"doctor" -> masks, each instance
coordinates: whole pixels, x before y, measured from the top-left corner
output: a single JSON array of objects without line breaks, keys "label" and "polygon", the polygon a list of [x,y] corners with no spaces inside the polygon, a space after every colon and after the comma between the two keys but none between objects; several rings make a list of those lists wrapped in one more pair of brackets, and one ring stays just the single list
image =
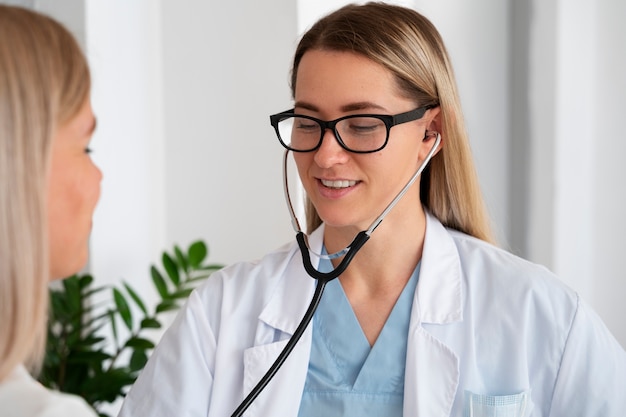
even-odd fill
[{"label": "doctor", "polygon": [[[518,258],[492,245],[491,234],[472,161],[452,69],[440,36],[429,21],[413,10],[391,5],[374,3],[346,6],[319,21],[305,34],[297,48],[292,71],[293,109],[271,117],[282,145],[292,151],[308,200],[309,252],[318,271],[331,271],[342,259],[323,255],[340,252],[390,204],[433,151],[428,167],[391,209],[339,278],[328,283],[314,318],[278,372],[245,412],[245,416],[555,416],[626,416],[626,354],[587,305],[544,268]],[[231,415],[272,364],[297,327],[315,291],[316,281],[306,273],[298,245],[294,241],[256,262],[239,263],[221,270],[195,291],[162,340],[125,401],[120,416],[222,417]]]}]

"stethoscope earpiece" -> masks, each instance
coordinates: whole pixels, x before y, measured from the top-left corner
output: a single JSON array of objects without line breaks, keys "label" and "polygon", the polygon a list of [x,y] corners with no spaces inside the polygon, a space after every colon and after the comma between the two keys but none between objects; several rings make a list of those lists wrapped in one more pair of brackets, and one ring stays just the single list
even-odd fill
[{"label": "stethoscope earpiece", "polygon": [[[337,253],[330,255],[323,255],[313,252],[308,245],[308,238],[301,230],[290,199],[287,175],[287,162],[289,150],[285,151],[283,161],[283,181],[285,198],[296,234],[296,238],[302,257],[304,269],[317,283],[313,297],[304,316],[291,337],[272,365],[241,403],[230,417],[241,417],[251,404],[271,380],[287,358],[311,321],[321,299],[326,284],[343,273],[350,263],[352,259],[360,249],[367,241],[374,230],[382,221],[387,214],[407,191],[424,169],[434,154],[440,142],[440,135],[435,130],[425,134],[424,141],[430,136],[436,135],[436,140],[428,154],[415,173],[403,188],[368,229],[358,233],[350,245]],[[344,258],[336,268],[329,272],[324,273],[315,269],[310,258],[311,253],[319,257],[330,258],[344,256]]]},{"label": "stethoscope earpiece", "polygon": [[424,141],[426,141],[430,139],[428,138],[435,136],[435,137],[439,135],[439,132],[432,130],[434,131],[428,131],[428,129],[425,133],[423,140]]}]

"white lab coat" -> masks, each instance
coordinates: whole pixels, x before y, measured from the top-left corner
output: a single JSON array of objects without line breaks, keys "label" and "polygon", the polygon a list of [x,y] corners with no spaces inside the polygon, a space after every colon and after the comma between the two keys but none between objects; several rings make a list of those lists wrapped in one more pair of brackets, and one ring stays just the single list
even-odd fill
[{"label": "white lab coat", "polygon": [[[583,417],[626,417],[626,354],[598,318],[577,295],[554,278],[549,271],[464,234],[444,228],[433,216],[427,214],[427,226],[419,279],[412,309],[407,349],[404,404],[404,415],[425,417],[462,416],[467,406],[467,392],[497,396],[525,393],[529,396],[523,416]],[[314,281],[303,269],[299,250],[295,242],[265,256],[261,261],[234,264],[215,274],[194,292],[156,349],[123,405],[120,417],[222,417],[230,415],[271,365],[302,318],[314,291]],[[312,333],[309,326],[299,343],[274,378],[244,414],[249,417],[297,416],[307,371]],[[313,250],[320,252],[323,226],[309,238]]]}]

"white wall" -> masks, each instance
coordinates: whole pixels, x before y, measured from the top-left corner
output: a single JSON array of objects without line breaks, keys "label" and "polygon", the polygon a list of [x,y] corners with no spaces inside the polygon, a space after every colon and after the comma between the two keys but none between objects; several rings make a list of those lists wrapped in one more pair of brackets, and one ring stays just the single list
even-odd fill
[{"label": "white wall", "polygon": [[626,111],[626,57],[624,50],[626,36],[624,22],[626,15],[626,3],[605,1],[597,4],[597,30],[595,62],[599,65],[595,73],[597,87],[593,93],[596,126],[589,140],[593,143],[596,175],[590,194],[595,203],[594,219],[598,222],[594,232],[594,251],[595,259],[593,275],[589,278],[598,283],[593,300],[594,305],[623,346],[626,346],[626,307],[624,301],[626,297],[626,258],[624,254],[625,245],[622,238],[626,235],[626,187],[623,182],[626,177],[626,165],[623,160],[626,153],[626,140],[623,123]]},{"label": "white wall", "polygon": [[289,59],[296,43],[296,7],[292,2],[261,2],[250,0],[231,2],[198,2],[186,0],[174,2],[162,1],[163,22],[164,114],[167,159],[165,180],[168,241],[185,245],[198,238],[204,238],[209,246],[211,260],[224,263],[256,258],[294,237],[282,193],[281,167],[282,149],[269,123],[269,115],[287,109],[291,102],[288,86]]},{"label": "white wall", "polygon": [[[90,268],[100,284],[117,283],[122,279],[140,287],[147,281],[149,265],[156,260],[168,241],[165,234],[166,222],[164,153],[165,143],[163,116],[163,88],[160,7],[154,2],[127,2],[123,0],[98,1],[88,0],[85,5],[87,55],[91,65],[93,82],[92,101],[98,124],[93,140],[93,158],[104,173],[101,199],[95,214],[91,243]],[[149,287],[148,295],[156,293]]]},{"label": "white wall", "polygon": [[509,98],[508,89],[509,77],[508,44],[509,40],[508,25],[508,3],[500,0],[476,0],[469,2],[461,0],[440,1],[416,0],[416,10],[428,17],[439,30],[446,45],[454,67],[463,109],[471,144],[482,189],[499,243],[505,247],[509,246],[508,168],[509,146]]},{"label": "white wall", "polygon": [[623,20],[626,16],[626,3],[607,0],[600,1],[586,0],[567,1],[562,0],[558,3],[561,11],[560,16],[571,16],[570,22],[558,21],[561,27],[559,45],[562,52],[559,74],[563,75],[563,83],[558,91],[559,99],[564,102],[559,108],[559,130],[557,134],[559,165],[557,181],[563,191],[557,196],[560,206],[554,215],[560,219],[557,231],[555,269],[575,286],[581,288],[586,299],[592,304],[621,343],[626,347],[626,272],[625,245],[622,238],[626,233],[626,188],[623,183],[626,178],[626,166],[623,161],[626,150],[623,122],[626,109],[626,56],[624,52],[626,36]]},{"label": "white wall", "polygon": [[548,266],[565,282],[580,293],[596,310],[622,345],[626,347],[626,306],[623,302],[626,295],[622,236],[626,231],[626,190],[621,183],[626,176],[626,169],[620,159],[626,150],[621,120],[626,109],[626,83],[623,76],[626,69],[626,56],[622,53],[626,31],[620,21],[626,14],[626,5],[609,0],[576,0],[540,1],[531,1],[531,53],[528,69],[531,81],[528,102],[530,109],[530,151],[529,170],[530,181],[527,256]]}]

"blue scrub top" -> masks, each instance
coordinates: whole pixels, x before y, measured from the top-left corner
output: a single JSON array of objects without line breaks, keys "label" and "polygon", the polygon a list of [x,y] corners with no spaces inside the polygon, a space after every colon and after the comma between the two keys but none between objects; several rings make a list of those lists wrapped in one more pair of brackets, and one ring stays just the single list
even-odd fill
[{"label": "blue scrub top", "polygon": [[[375,415],[391,417],[402,416],[407,338],[413,297],[417,285],[420,265],[419,263],[402,292],[373,347],[368,342],[338,279],[333,280],[327,284],[322,299],[313,319],[313,338],[309,366],[298,417]],[[326,272],[331,270],[332,266],[329,260],[323,260],[319,266],[320,270]]]}]

